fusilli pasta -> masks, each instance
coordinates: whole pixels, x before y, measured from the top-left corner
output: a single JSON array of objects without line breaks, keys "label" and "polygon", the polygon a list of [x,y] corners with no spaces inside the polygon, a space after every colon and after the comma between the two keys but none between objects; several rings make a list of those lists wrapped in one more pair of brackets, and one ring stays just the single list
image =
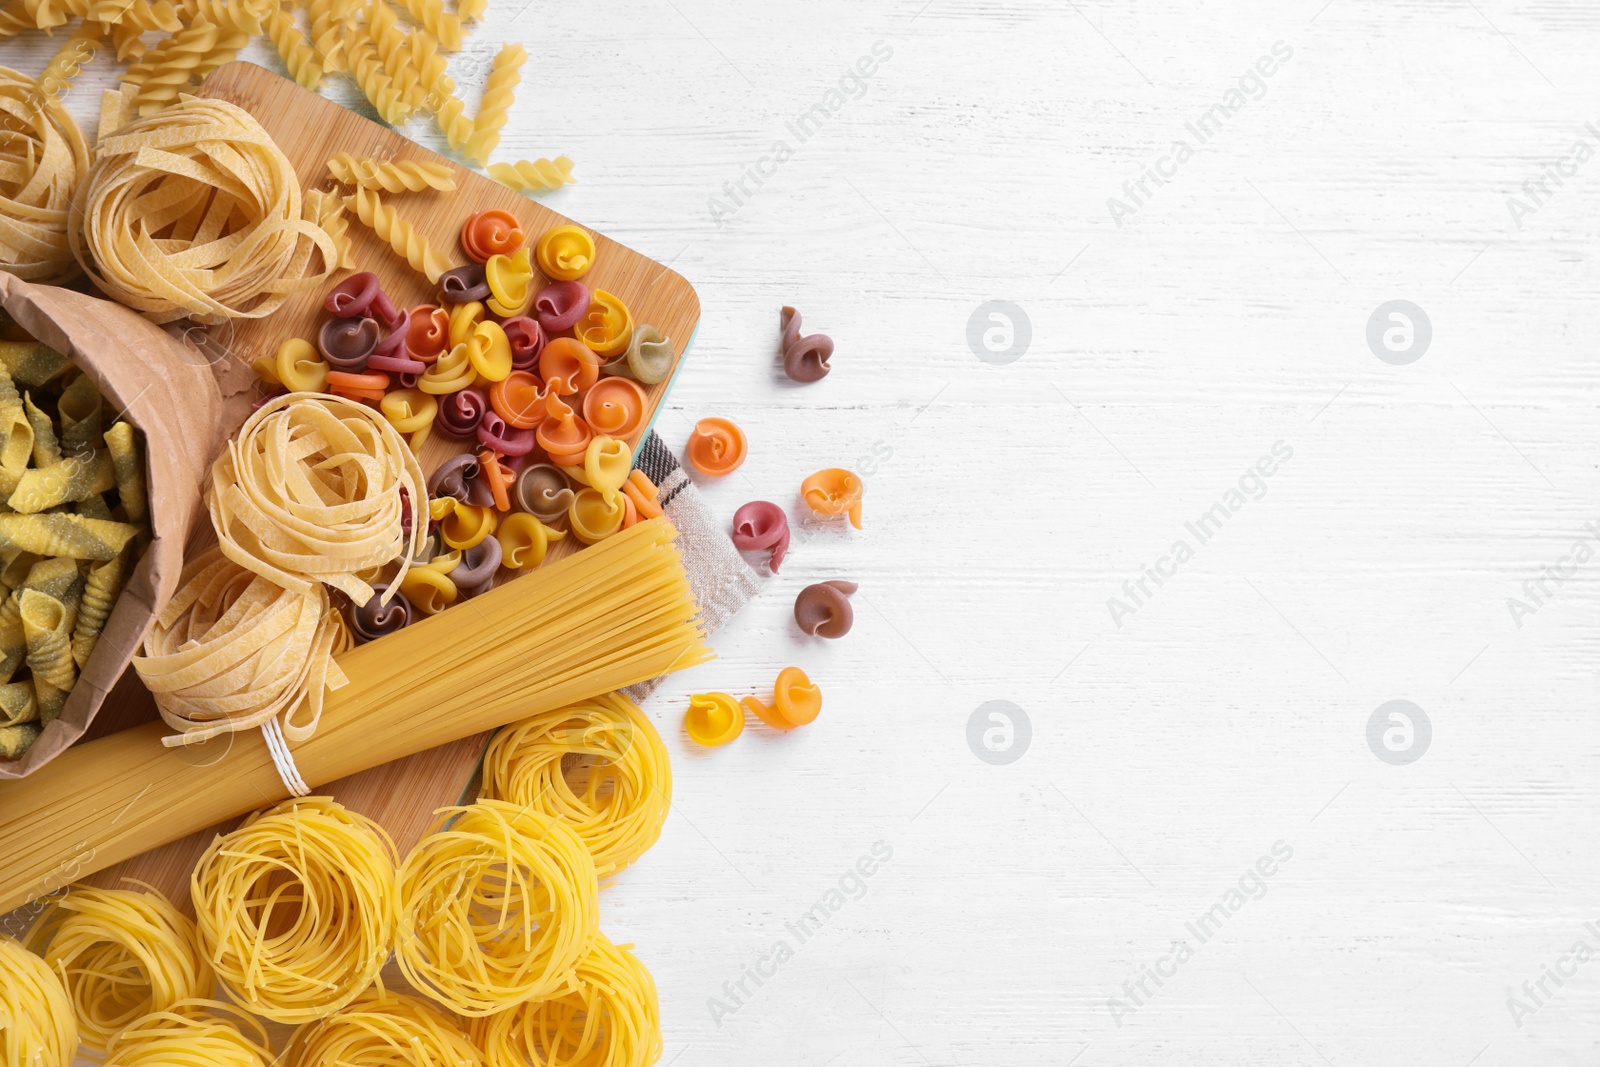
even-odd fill
[{"label": "fusilli pasta", "polygon": [[383,203],[376,192],[358,186],[353,196],[345,198],[345,206],[354,209],[361,222],[372,230],[415,269],[424,274],[432,284],[437,284],[440,276],[450,265],[407,220],[399,216],[392,207]]},{"label": "fusilli pasta", "polygon": [[496,181],[520,192],[533,192],[554,189],[576,181],[572,174],[574,164],[571,159],[563,155],[553,160],[542,158],[532,161],[522,160],[511,163],[495,163],[488,167],[488,175]]},{"label": "fusilli pasta", "polygon": [[439,191],[454,191],[456,185],[448,167],[441,163],[356,158],[348,153],[341,152],[329,160],[327,166],[329,173],[341,184],[394,193],[415,192],[430,188]]},{"label": "fusilli pasta", "polygon": [[467,156],[481,164],[487,163],[489,155],[498,144],[520,79],[520,69],[527,60],[527,53],[519,43],[504,45],[495,56],[493,69],[488,79],[479,112],[473,121],[473,129],[465,150]]}]

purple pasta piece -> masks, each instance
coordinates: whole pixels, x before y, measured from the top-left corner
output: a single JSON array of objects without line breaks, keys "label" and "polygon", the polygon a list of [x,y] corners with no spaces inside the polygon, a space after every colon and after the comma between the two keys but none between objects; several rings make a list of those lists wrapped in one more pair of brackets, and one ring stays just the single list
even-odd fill
[{"label": "purple pasta piece", "polygon": [[257,410],[272,400],[287,394],[288,390],[284,387],[280,386],[275,386],[269,392],[255,400],[252,404],[252,410]]},{"label": "purple pasta piece", "polygon": [[389,586],[385,582],[373,585],[373,595],[366,604],[359,606],[350,603],[346,608],[345,615],[357,643],[366,643],[401,629],[413,621],[414,611],[404,594],[397,591],[389,600],[387,604],[383,603],[383,595]]},{"label": "purple pasta piece", "polygon": [[489,410],[489,403],[484,394],[477,390],[467,389],[441,396],[434,425],[444,434],[457,438],[469,438],[475,436],[485,412]]},{"label": "purple pasta piece", "polygon": [[452,457],[435,470],[428,480],[428,491],[431,499],[449,496],[473,506],[483,507],[490,506],[493,501],[492,491],[483,480],[481,464],[473,453],[464,453]]},{"label": "purple pasta piece", "polygon": [[492,536],[486,538],[477,545],[462,551],[460,561],[449,575],[462,597],[469,598],[489,590],[502,561],[502,549],[498,541]]},{"label": "purple pasta piece", "polygon": [[444,272],[440,277],[439,283],[441,298],[445,303],[460,304],[484,300],[490,295],[484,266],[476,263],[470,263]]},{"label": "purple pasta piece", "polygon": [[376,347],[373,354],[377,356],[389,356],[406,353],[405,344],[410,321],[410,310],[406,309],[400,311],[395,319],[388,327],[387,331]]},{"label": "purple pasta piece", "polygon": [[545,343],[544,333],[538,321],[526,316],[514,316],[504,320],[501,324],[511,346],[513,370],[533,370],[536,366],[539,355]]},{"label": "purple pasta piece", "polygon": [[582,283],[575,281],[558,281],[540,290],[533,303],[533,310],[540,326],[547,337],[575,326],[589,307],[589,291]]},{"label": "purple pasta piece", "polygon": [[325,309],[336,316],[352,318],[365,316],[380,291],[379,279],[372,271],[362,271],[348,277],[329,291],[324,302]]},{"label": "purple pasta piece", "polygon": [[791,534],[786,514],[780,506],[770,501],[750,501],[736,510],[733,519],[732,541],[737,549],[751,551],[770,550],[769,565],[772,573],[776,574],[790,544]]},{"label": "purple pasta piece", "polygon": [[318,349],[329,364],[337,370],[355,373],[363,372],[380,339],[382,328],[374,318],[357,318],[333,318],[324,322],[318,333]]},{"label": "purple pasta piece", "polygon": [[533,448],[535,441],[535,430],[513,428],[498,413],[492,409],[485,412],[477,430],[477,437],[482,444],[506,456],[518,457],[528,454]]},{"label": "purple pasta piece", "polygon": [[801,315],[793,307],[783,306],[780,315],[780,345],[785,373],[791,380],[801,383],[811,383],[821,380],[832,369],[828,361],[834,350],[834,341],[826,335],[816,334],[801,337],[800,332]]}]

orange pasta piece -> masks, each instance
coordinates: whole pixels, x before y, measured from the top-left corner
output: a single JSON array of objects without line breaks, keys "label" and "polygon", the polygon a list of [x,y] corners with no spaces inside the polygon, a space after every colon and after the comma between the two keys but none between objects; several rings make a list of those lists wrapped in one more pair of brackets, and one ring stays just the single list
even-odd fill
[{"label": "orange pasta piece", "polygon": [[715,417],[699,419],[688,442],[686,451],[689,460],[701,473],[712,476],[726,475],[739,467],[746,458],[747,442],[741,429],[730,420]]}]

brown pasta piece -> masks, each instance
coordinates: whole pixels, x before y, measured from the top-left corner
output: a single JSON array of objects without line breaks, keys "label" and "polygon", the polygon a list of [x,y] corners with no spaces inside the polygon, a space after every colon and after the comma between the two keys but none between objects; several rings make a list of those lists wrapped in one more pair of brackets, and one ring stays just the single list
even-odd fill
[{"label": "brown pasta piece", "polygon": [[25,514],[34,514],[63,504],[80,502],[117,487],[110,453],[101,449],[80,457],[68,455],[54,463],[25,471],[7,502],[12,511]]},{"label": "brown pasta piece", "polygon": [[17,548],[43,556],[98,560],[108,560],[119,554],[141,529],[134,524],[89,518],[79,515],[53,513],[34,515],[0,514],[0,549]]}]

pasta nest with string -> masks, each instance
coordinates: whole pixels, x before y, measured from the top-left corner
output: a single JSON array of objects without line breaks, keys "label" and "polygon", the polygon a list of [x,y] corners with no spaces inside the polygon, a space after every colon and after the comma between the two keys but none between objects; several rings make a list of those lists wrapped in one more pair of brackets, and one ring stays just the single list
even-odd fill
[{"label": "pasta nest with string", "polygon": [[300,742],[315,734],[327,691],[343,687],[348,680],[332,657],[341,637],[338,613],[331,610],[326,590],[316,584],[301,594],[239,565],[213,546],[185,566],[177,591],[153,624],[133,665],[152,694],[163,720],[179,733],[162,739],[167,747],[200,743],[220,735],[254,728],[280,716],[285,737]]},{"label": "pasta nest with string", "polygon": [[318,581],[339,590],[359,605],[372,599],[373,588],[357,574],[399,560],[400,572],[390,584],[385,601],[400,587],[410,560],[421,552],[427,531],[427,484],[415,455],[395,428],[378,412],[350,399],[321,394],[291,393],[273,399],[252,414],[213,466],[209,510],[223,553],[238,564],[290,590],[308,594]]},{"label": "pasta nest with string", "polygon": [[483,769],[483,795],[553,816],[572,828],[589,848],[601,876],[629,866],[657,841],[670,807],[672,785],[670,764],[664,743],[650,720],[627,697],[613,693],[525,719],[498,732],[489,746]]},{"label": "pasta nest with string", "polygon": [[451,1018],[422,1000],[375,988],[326,1018],[298,1029],[284,1057],[288,1067],[482,1067],[484,1057]]},{"label": "pasta nest with string", "polygon": [[304,218],[300,185],[292,165],[258,122],[240,107],[220,100],[185,98],[154,114],[134,120],[98,142],[93,161],[78,188],[68,223],[69,241],[80,266],[105,293],[160,323],[188,317],[207,323],[266,316],[282,305],[289,295],[325,282],[335,268],[338,254],[331,237],[314,221]]},{"label": "pasta nest with string", "polygon": [[443,809],[436,824],[406,859],[399,877],[400,915],[396,954],[403,973],[415,988],[462,1015],[476,1018],[502,1011],[522,1001],[555,996],[573,981],[575,964],[588,950],[598,932],[598,881],[590,852],[573,830],[555,818],[502,801],[484,800],[470,806]]},{"label": "pasta nest with string", "polygon": [[658,1062],[662,1050],[657,989],[650,973],[626,946],[617,946],[600,933],[590,951],[575,967],[575,987],[551,999],[525,1002],[476,1023],[475,1032],[488,1067],[645,1067]]},{"label": "pasta nest with string", "polygon": [[0,936],[0,1064],[34,1067],[65,1067],[72,1062],[78,1043],[78,1031],[72,1004],[61,980],[42,959],[11,938]]},{"label": "pasta nest with string", "polygon": [[278,1023],[299,1024],[317,1020],[355,1000],[377,978],[393,947],[396,915],[395,846],[382,827],[325,796],[292,799],[253,816],[232,833],[216,837],[192,874],[191,890],[201,942],[212,968],[232,998],[250,1011]]},{"label": "pasta nest with string", "polygon": [[50,905],[30,930],[27,942],[63,980],[72,1001],[81,1038],[90,1049],[103,1053],[112,1037],[146,1015],[169,1010],[182,1001],[210,995],[214,975],[201,954],[195,925],[158,892],[77,887]]},{"label": "pasta nest with string", "polygon": [[100,1067],[243,1067],[276,1067],[267,1032],[259,1021],[231,1005],[196,997],[179,1003],[171,1008],[145,1016],[112,1038],[108,1055]]},{"label": "pasta nest with string", "polygon": [[87,143],[75,121],[58,100],[43,91],[34,78],[0,66],[0,185],[0,266],[24,280],[57,284],[74,278],[79,273],[68,238],[70,208],[82,175],[90,168]]}]

